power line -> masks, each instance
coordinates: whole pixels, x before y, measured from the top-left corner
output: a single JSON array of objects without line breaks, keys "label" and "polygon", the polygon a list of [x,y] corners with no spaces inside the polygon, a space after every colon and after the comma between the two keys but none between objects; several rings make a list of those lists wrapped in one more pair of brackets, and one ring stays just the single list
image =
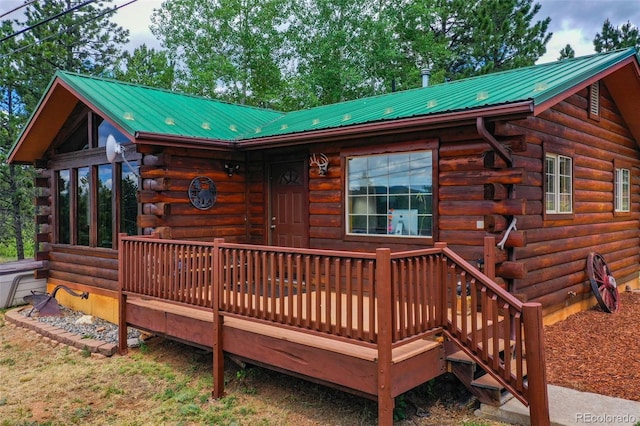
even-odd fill
[{"label": "power line", "polygon": [[46,37],[28,45],[18,48],[1,56],[0,55],[0,60],[12,54],[17,53],[39,44],[48,40],[69,32],[75,29],[80,26],[97,19],[105,15],[116,11],[124,7],[136,2],[138,0],[131,0],[128,2],[123,4],[104,11],[95,16],[91,17],[64,30]]},{"label": "power line", "polygon": [[2,18],[10,14],[36,2],[38,0],[33,0],[26,2],[23,4],[19,6],[18,6],[11,10],[0,15],[0,18]]},{"label": "power line", "polygon": [[0,40],[0,43],[17,36],[25,32],[38,27],[53,20],[70,13],[78,9],[96,1],[97,0],[87,0],[87,1],[72,7],[59,13],[55,15],[45,19],[35,24],[18,31],[12,34],[7,36]]}]

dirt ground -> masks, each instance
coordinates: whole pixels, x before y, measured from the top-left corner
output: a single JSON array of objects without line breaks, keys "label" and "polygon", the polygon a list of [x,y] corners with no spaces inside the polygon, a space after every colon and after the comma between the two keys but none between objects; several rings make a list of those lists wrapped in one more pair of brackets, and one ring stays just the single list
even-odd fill
[{"label": "dirt ground", "polygon": [[[367,425],[376,423],[377,407],[374,402],[332,389],[255,367],[242,368],[227,359],[225,372],[226,396],[220,400],[211,400],[211,354],[168,340],[153,338],[127,356],[99,357],[50,341],[37,334],[6,323],[0,312],[0,426],[19,425],[115,424],[140,425],[149,424],[288,425]],[[637,336],[640,323],[640,293],[622,293],[621,310],[613,315],[594,309],[576,314],[561,322],[545,327],[545,343],[548,381],[553,384],[633,400],[640,400],[640,341]],[[397,401],[397,425],[499,425],[473,415],[477,403],[453,376],[443,376],[408,393]]]},{"label": "dirt ground", "polygon": [[620,310],[612,315],[597,308],[577,313],[562,321],[545,328],[545,345],[548,383],[561,386],[640,402],[640,338],[638,333],[640,329],[640,292],[625,292],[620,294]]}]

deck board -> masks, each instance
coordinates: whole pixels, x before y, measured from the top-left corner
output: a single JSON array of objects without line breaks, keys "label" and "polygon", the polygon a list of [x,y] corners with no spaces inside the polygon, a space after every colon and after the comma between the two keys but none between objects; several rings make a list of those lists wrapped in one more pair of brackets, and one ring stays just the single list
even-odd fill
[{"label": "deck board", "polygon": [[[234,316],[225,316],[223,326],[239,329],[245,331],[318,349],[325,350],[373,362],[377,361],[378,353],[375,347],[359,342],[349,342],[342,339],[338,339],[304,329],[296,330],[249,319],[244,319]],[[129,296],[126,303],[143,308],[175,315],[200,321],[212,323],[211,331],[213,334],[213,311],[209,309],[186,306],[154,299],[135,296]],[[397,364],[409,358],[438,347],[440,343],[428,338],[416,340],[394,347],[392,351],[392,361]],[[145,328],[152,328],[148,324]]]}]

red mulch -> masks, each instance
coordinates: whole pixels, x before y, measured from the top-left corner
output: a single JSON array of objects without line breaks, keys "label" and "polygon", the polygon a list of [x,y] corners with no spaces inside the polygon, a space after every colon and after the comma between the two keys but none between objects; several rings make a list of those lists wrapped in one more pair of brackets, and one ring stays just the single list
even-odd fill
[{"label": "red mulch", "polygon": [[613,314],[605,313],[597,307],[571,315],[567,319],[546,327],[544,331],[548,383],[587,392],[591,392],[631,400],[640,401],[640,292],[621,292],[620,297],[620,310]]}]

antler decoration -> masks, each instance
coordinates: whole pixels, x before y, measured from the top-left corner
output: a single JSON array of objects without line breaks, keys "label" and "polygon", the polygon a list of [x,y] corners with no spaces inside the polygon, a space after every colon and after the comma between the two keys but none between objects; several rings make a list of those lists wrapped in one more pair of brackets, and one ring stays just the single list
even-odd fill
[{"label": "antler decoration", "polygon": [[328,170],[329,161],[328,157],[324,154],[320,152],[319,156],[314,153],[310,157],[309,163],[311,167],[316,166],[318,171],[318,175],[325,176]]}]

